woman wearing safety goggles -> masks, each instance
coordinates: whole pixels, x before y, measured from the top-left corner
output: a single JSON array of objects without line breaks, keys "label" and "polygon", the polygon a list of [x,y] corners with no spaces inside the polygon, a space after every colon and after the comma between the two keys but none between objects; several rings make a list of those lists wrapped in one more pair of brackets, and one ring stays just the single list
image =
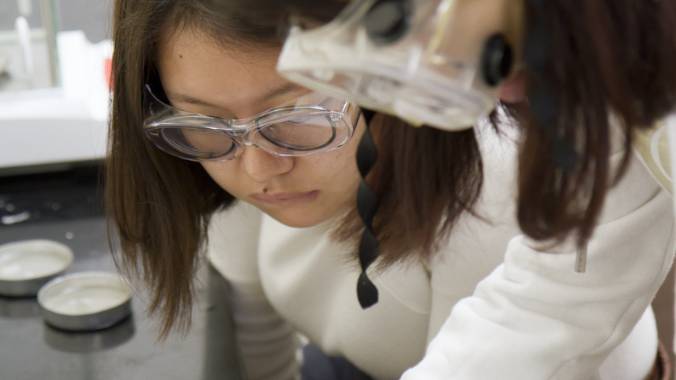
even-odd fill
[{"label": "woman wearing safety goggles", "polygon": [[[665,2],[597,1],[583,20],[566,13],[553,22],[528,1],[514,10],[511,1],[419,2],[440,19],[464,21],[444,24],[456,35],[468,36],[464,43],[443,44],[422,15],[400,24],[396,15],[415,14],[414,2],[377,9],[372,1],[347,7],[340,1],[206,0],[181,1],[117,0],[115,15],[114,89],[106,204],[120,236],[122,264],[145,276],[165,334],[189,321],[193,272],[201,250],[231,285],[233,314],[244,367],[248,379],[581,379],[661,379],[668,374],[668,354],[660,355],[651,301],[673,261],[673,216],[670,199],[640,161],[628,160],[623,139],[603,147],[592,132],[591,144],[579,146],[568,128],[558,122],[549,130],[530,128],[553,114],[571,122],[569,89],[551,87],[564,84],[568,66],[551,72],[547,60],[530,76],[528,61],[510,66],[508,57],[528,56],[535,64],[548,50],[529,52],[528,32],[535,20],[560,26],[573,19],[580,22],[561,61],[573,61],[577,48],[606,46],[584,33],[607,8],[614,12],[604,22],[634,35],[626,44],[658,63],[672,40],[658,27],[647,45],[645,19],[660,25],[676,18],[673,6]],[[636,88],[654,94],[655,108],[633,102],[627,114],[651,122],[662,116],[675,92],[662,88],[645,89],[631,69]],[[491,96],[520,102],[522,91],[533,102],[554,98],[531,115],[523,104],[512,108],[514,118],[531,124],[521,126],[501,112],[469,129],[476,118],[489,115],[496,105]],[[357,284],[377,288],[376,299],[366,303],[354,296]],[[428,68],[466,53],[478,59],[464,62],[446,61],[448,71],[438,75]],[[515,67],[528,79],[543,79],[548,84],[521,89]],[[584,87],[591,101],[617,101],[611,94]],[[673,80],[676,69],[661,66],[650,81]],[[572,84],[612,83],[622,72],[607,77],[593,76]],[[277,74],[285,62],[295,64],[282,73],[320,92],[293,84]],[[302,39],[298,27],[320,27],[312,38]],[[310,341],[297,361],[298,333]],[[356,163],[359,144],[376,147]],[[582,113],[586,126],[598,121],[599,112]],[[570,200],[593,195],[585,210]],[[358,252],[378,252],[370,266]],[[406,40],[413,24],[428,26]],[[608,191],[610,173],[624,173]],[[413,127],[409,124],[428,124],[454,131]],[[290,19],[295,26],[281,51]],[[569,2],[549,0],[556,11]],[[447,54],[423,54],[445,46]],[[550,41],[552,50],[571,40]],[[384,113],[406,116],[408,123]],[[398,42],[410,44],[400,53]]]}]

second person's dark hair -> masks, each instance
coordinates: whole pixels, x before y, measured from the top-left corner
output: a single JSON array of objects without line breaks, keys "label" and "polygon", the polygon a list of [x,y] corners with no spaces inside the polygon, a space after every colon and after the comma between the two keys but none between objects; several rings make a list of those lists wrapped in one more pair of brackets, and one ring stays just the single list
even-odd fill
[{"label": "second person's dark hair", "polygon": [[[524,131],[524,139],[520,149],[518,219],[523,232],[536,240],[561,240],[573,233],[581,246],[591,237],[605,200],[607,191],[623,174],[631,156],[631,146],[634,130],[653,127],[657,121],[673,111],[676,103],[676,1],[631,0],[542,1],[526,0],[525,53],[529,109],[520,115]],[[623,161],[617,172],[612,172],[609,162],[611,151],[611,135],[615,126],[627,136]],[[611,126],[611,118],[618,123]]]}]

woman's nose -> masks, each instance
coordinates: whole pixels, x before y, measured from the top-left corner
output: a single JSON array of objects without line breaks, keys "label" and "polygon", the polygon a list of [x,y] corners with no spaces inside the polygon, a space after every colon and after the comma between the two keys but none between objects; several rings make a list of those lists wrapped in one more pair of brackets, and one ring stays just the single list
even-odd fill
[{"label": "woman's nose", "polygon": [[276,176],[282,175],[291,171],[294,166],[294,157],[282,157],[273,155],[261,149],[254,146],[249,146],[244,148],[242,153],[239,158],[245,172],[253,179],[258,182],[265,182]]}]

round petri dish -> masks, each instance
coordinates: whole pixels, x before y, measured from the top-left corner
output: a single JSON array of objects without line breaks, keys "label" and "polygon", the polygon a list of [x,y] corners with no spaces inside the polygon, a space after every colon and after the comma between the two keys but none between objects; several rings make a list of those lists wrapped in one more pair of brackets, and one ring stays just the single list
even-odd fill
[{"label": "round petri dish", "polygon": [[46,284],[38,293],[38,301],[43,317],[48,324],[61,329],[77,331],[98,330],[113,326],[128,316],[131,312],[131,289],[127,282],[119,274],[104,272],[82,272],[59,277]]},{"label": "round petri dish", "polygon": [[55,241],[47,240],[26,240],[0,245],[0,295],[18,297],[27,296],[34,296],[44,284],[65,271],[72,264],[74,257],[72,250],[65,245]]}]

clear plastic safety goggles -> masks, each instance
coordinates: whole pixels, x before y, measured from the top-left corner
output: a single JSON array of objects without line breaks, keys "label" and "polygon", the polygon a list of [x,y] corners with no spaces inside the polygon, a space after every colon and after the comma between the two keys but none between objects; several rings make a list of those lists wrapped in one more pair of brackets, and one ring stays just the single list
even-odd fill
[{"label": "clear plastic safety goggles", "polygon": [[245,119],[227,119],[182,111],[171,106],[154,94],[149,85],[145,85],[145,96],[146,118],[144,124],[145,135],[160,149],[167,153],[180,158],[193,161],[216,160],[226,160],[236,158],[244,146],[254,146],[276,156],[303,156],[335,150],[346,144],[352,136],[360,114],[358,108],[351,103],[316,93],[311,93],[298,98],[291,104],[267,110],[253,117]]},{"label": "clear plastic safety goggles", "polygon": [[278,62],[278,71],[288,79],[311,89],[335,96],[347,97],[363,107],[395,115],[415,124],[425,124],[448,130],[468,129],[497,105],[496,87],[512,70],[520,33],[523,10],[522,2],[513,0],[353,0],[333,21],[314,29],[305,30],[298,26],[292,27]]}]

